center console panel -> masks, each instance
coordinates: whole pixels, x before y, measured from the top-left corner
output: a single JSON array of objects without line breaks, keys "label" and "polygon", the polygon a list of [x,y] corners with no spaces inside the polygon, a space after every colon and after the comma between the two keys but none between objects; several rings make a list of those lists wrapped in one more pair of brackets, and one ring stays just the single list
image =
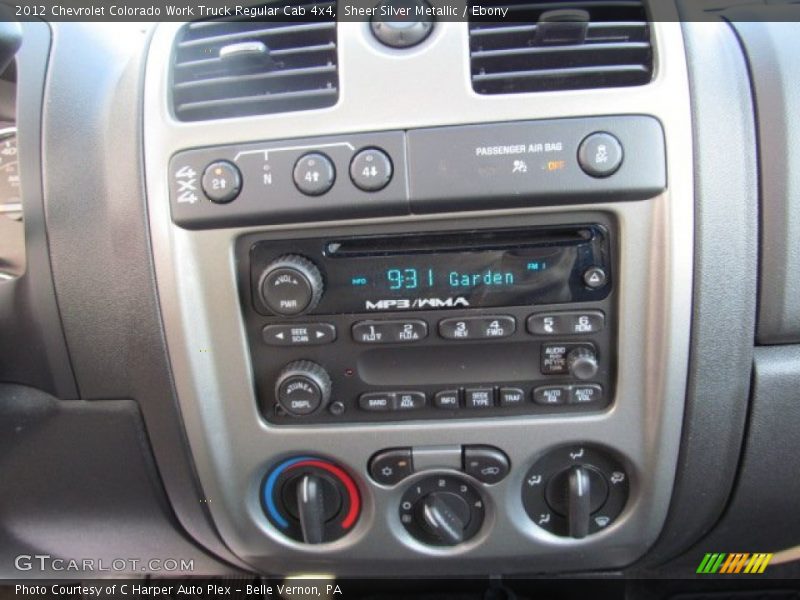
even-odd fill
[{"label": "center console panel", "polygon": [[[323,110],[194,122],[177,121],[169,105],[169,58],[180,24],[165,24],[156,29],[148,61],[145,124],[148,201],[160,300],[178,400],[209,513],[225,545],[255,569],[267,573],[335,571],[336,576],[548,573],[624,567],[639,559],[656,540],[668,511],[679,449],[691,321],[693,201],[691,118],[680,22],[652,22],[656,66],[652,82],[635,88],[485,96],[473,92],[467,25],[441,22],[425,43],[401,55],[378,44],[362,23],[338,23],[340,98]],[[425,103],[398,102],[397,89]]]}]

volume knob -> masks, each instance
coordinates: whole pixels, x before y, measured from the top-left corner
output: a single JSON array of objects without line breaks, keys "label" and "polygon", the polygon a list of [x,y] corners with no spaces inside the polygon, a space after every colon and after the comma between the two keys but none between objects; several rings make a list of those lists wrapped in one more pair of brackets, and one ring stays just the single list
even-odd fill
[{"label": "volume knob", "polygon": [[330,377],[323,367],[313,362],[302,360],[290,363],[283,369],[278,377],[275,390],[277,401],[286,412],[294,416],[303,416],[313,413],[328,403],[330,399],[332,386]]},{"label": "volume knob", "polygon": [[591,379],[597,374],[599,367],[596,355],[591,348],[580,347],[573,350],[568,354],[567,361],[569,370],[572,375],[578,379],[583,380]]},{"label": "volume knob", "polygon": [[313,310],[321,300],[324,289],[322,274],[314,263],[303,256],[290,254],[279,257],[270,263],[264,270],[259,280],[259,294],[264,304],[275,314],[286,316],[294,316]]}]

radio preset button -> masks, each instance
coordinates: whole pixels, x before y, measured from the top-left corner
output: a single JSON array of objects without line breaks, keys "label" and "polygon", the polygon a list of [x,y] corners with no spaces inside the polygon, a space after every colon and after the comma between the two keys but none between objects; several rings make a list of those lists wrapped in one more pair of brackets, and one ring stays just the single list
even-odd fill
[{"label": "radio preset button", "polygon": [[569,404],[592,404],[601,402],[603,399],[603,390],[601,386],[596,384],[584,384],[582,385],[575,385],[571,386],[569,400]]},{"label": "radio preset button", "polygon": [[420,409],[425,407],[426,401],[426,395],[422,392],[395,392],[394,409],[399,411]]},{"label": "radio preset button", "polygon": [[570,386],[547,386],[543,387],[538,387],[533,390],[533,400],[536,404],[543,405],[559,405],[567,403],[570,395]]},{"label": "radio preset button", "polygon": [[386,187],[391,180],[393,173],[393,167],[390,158],[384,151],[377,148],[366,148],[357,153],[353,158],[350,165],[350,175],[354,185],[363,191],[372,192],[378,191]]},{"label": "radio preset button", "polygon": [[505,387],[499,390],[499,404],[503,407],[514,407],[522,405],[524,403],[525,395],[522,389]]},{"label": "radio preset button", "polygon": [[362,410],[373,411],[386,411],[393,410],[394,406],[395,396],[394,392],[374,392],[362,394],[359,398],[359,406]]},{"label": "radio preset button", "polygon": [[494,406],[494,388],[469,388],[465,390],[465,404],[467,408],[479,409],[484,408],[490,408]]},{"label": "radio preset button", "polygon": [[569,335],[597,333],[603,329],[605,324],[604,312],[598,311],[585,311],[583,312],[569,312],[534,314],[527,318],[527,328],[530,333],[536,335]]},{"label": "radio preset button", "polygon": [[428,327],[426,322],[421,320],[398,320],[396,321],[362,321],[355,323],[352,327],[352,335],[355,342],[368,344],[409,343],[416,342],[428,336]]},{"label": "radio preset button", "polygon": [[336,174],[333,162],[324,153],[312,152],[302,156],[295,165],[293,173],[293,180],[299,191],[306,195],[317,196],[324,194],[330,190],[334,183]]},{"label": "radio preset button", "polygon": [[436,408],[445,409],[456,409],[460,408],[460,394],[459,390],[444,390],[436,393],[433,400],[433,403]]},{"label": "radio preset button", "polygon": [[279,346],[318,345],[332,343],[336,338],[336,329],[334,325],[327,323],[311,323],[307,324],[267,325],[262,329],[262,338],[267,345]]},{"label": "radio preset button", "polygon": [[478,317],[449,318],[443,319],[438,324],[439,333],[443,338],[453,340],[470,340],[500,338],[508,337],[514,333],[516,328],[516,322],[513,316],[482,316]]}]

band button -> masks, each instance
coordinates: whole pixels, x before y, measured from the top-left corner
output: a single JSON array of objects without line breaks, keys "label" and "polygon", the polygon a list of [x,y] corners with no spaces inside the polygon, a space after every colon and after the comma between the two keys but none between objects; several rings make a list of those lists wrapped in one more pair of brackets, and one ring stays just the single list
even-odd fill
[{"label": "band button", "polygon": [[394,406],[395,396],[394,392],[373,392],[362,394],[359,398],[359,406],[362,410],[378,412],[392,410]]}]

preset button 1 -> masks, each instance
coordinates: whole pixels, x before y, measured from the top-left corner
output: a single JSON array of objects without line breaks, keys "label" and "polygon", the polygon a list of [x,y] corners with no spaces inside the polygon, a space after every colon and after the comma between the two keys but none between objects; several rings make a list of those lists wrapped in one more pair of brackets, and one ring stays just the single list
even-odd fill
[{"label": "preset button 1", "polygon": [[397,320],[395,321],[362,321],[355,323],[352,327],[352,335],[355,342],[367,344],[412,343],[424,339],[428,334],[428,327],[426,322],[421,320]]}]

